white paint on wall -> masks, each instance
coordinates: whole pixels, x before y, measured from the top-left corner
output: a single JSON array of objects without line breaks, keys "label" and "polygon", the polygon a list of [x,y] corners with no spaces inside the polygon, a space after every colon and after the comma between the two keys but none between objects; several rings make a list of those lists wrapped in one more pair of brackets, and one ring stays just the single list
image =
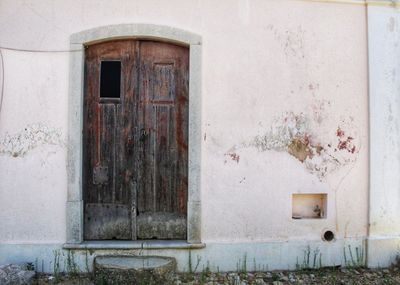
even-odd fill
[{"label": "white paint on wall", "polygon": [[248,25],[251,17],[250,12],[250,4],[249,0],[238,0],[238,15],[240,20],[243,25]]},{"label": "white paint on wall", "polygon": [[[338,239],[365,238],[367,234],[368,154],[368,117],[366,12],[363,6],[286,1],[239,0],[233,4],[229,1],[55,1],[17,1],[5,0],[0,3],[0,46],[37,50],[68,50],[70,34],[94,27],[124,23],[151,23],[188,30],[202,36],[202,119],[203,134],[202,149],[202,241],[209,244],[246,244],[249,248],[253,242],[299,242],[303,240],[320,240],[323,229],[333,229]],[[0,155],[0,210],[0,243],[65,243],[65,211],[67,187],[66,148],[60,144],[49,143],[45,140],[22,156]],[[23,52],[4,50],[5,80],[4,101],[0,124],[0,137],[15,136],[28,125],[43,123],[50,130],[56,130],[62,141],[67,137],[68,63],[69,54],[64,52]],[[308,120],[307,130],[315,141],[314,153],[318,144],[325,148],[332,143],[332,152],[326,152],[320,161],[317,154],[303,163],[287,151],[290,141],[278,136],[283,142],[278,149],[270,148],[263,150],[249,145],[255,138],[267,134],[285,114],[301,115]],[[322,220],[293,220],[291,216],[291,197],[293,193],[328,193],[327,218]],[[341,153],[350,161],[321,175],[311,170],[323,165],[323,160]],[[335,150],[341,138],[336,135],[339,127],[350,137],[357,151]],[[340,259],[344,250],[339,245],[326,252],[330,259]],[[284,267],[289,259],[283,259],[270,266],[274,268]],[[288,129],[287,135],[293,140],[297,135]]]},{"label": "white paint on wall", "polygon": [[66,141],[68,74],[68,54],[38,53],[31,53],[3,50],[5,74],[3,105],[0,116],[0,203],[1,207],[0,216],[0,242],[13,243],[33,243],[64,242],[65,238],[66,162]]},{"label": "white paint on wall", "polygon": [[400,185],[400,74],[400,31],[399,27],[400,17],[399,9],[392,7],[376,7],[372,6],[368,8],[369,48],[370,96],[370,139],[371,143],[370,156],[371,173],[370,178],[370,196],[369,201],[370,213],[369,218],[370,228],[368,253],[369,251],[368,265],[372,267],[389,266],[398,254],[400,243],[400,193],[399,189]]}]

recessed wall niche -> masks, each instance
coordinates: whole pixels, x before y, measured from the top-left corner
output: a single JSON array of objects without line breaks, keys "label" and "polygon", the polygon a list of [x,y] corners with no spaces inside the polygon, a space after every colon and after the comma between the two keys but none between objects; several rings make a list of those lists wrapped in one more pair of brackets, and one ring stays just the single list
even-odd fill
[{"label": "recessed wall niche", "polygon": [[323,193],[309,193],[305,194],[292,194],[292,219],[321,219],[326,218],[327,214],[327,194]]}]

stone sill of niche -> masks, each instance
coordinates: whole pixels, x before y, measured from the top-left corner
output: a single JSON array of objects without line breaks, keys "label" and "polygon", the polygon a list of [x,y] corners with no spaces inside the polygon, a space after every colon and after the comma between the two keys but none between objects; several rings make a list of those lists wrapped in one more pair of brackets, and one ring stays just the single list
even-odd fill
[{"label": "stone sill of niche", "polygon": [[150,249],[154,250],[165,249],[201,249],[207,246],[203,243],[189,243],[183,240],[148,240],[126,241],[103,240],[101,241],[84,241],[80,243],[67,243],[63,245],[64,249],[79,249],[83,250],[88,249],[92,250],[96,249],[100,250],[101,249],[146,249],[146,250]]}]

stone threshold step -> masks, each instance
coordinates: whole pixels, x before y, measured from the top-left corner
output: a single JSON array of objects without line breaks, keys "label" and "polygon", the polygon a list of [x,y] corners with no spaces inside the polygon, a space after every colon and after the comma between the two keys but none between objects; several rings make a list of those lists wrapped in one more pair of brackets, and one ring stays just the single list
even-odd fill
[{"label": "stone threshold step", "polygon": [[139,256],[117,255],[111,256],[96,256],[94,262],[94,275],[96,284],[146,284],[167,284],[176,270],[176,262],[175,258],[158,256]]}]

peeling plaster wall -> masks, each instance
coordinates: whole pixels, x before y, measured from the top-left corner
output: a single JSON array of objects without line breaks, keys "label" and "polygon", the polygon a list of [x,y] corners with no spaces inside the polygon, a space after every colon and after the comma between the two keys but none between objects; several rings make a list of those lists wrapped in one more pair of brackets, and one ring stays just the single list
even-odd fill
[{"label": "peeling plaster wall", "polygon": [[[223,241],[227,242],[257,240],[319,239],[324,228],[333,229],[339,238],[365,236],[367,231],[368,155],[367,54],[365,18],[365,7],[344,5],[265,1],[253,10],[250,18],[254,21],[251,27],[243,28],[240,22],[228,21],[216,26],[216,31],[204,38],[204,57],[206,62],[213,62],[211,69],[204,63],[203,114],[204,121],[203,176],[202,185],[205,241]],[[326,220],[291,220],[291,193],[317,193],[328,193],[328,216]],[[288,147],[294,139],[309,140],[316,153],[318,146],[324,147],[322,153],[302,162],[289,153]],[[339,142],[346,142],[348,137],[354,138],[350,151]],[[209,50],[224,50],[224,52],[206,52]]]},{"label": "peeling plaster wall", "polygon": [[[68,77],[68,55],[18,52],[2,50],[4,61],[5,77],[3,107],[0,114],[0,242],[10,243],[21,243],[64,242],[65,236],[66,165],[66,142]],[[1,17],[2,25],[14,26],[15,21]],[[5,12],[12,7],[11,3],[2,2],[0,11]],[[6,45],[6,35],[13,35],[2,30],[0,45]],[[36,41],[32,34],[31,42]],[[14,36],[19,36],[15,30]]]},{"label": "peeling plaster wall", "polygon": [[[203,131],[202,154],[202,240],[206,243],[226,243],[311,240],[319,240],[324,229],[332,229],[338,238],[363,238],[367,235],[368,175],[368,120],[366,10],[364,6],[292,1],[239,0],[235,1],[59,1],[25,1],[5,0],[0,3],[0,45],[25,49],[64,50],[69,49],[69,35],[90,28],[119,23],[150,23],[175,27],[195,32],[203,37],[202,104]],[[3,109],[0,118],[0,243],[48,243],[65,241],[65,210],[67,183],[65,138],[67,134],[68,53],[34,53],[3,50],[5,66],[5,87]],[[292,193],[328,193],[327,218],[319,220],[292,220],[291,197]],[[24,130],[33,125],[44,138],[37,138]],[[18,141],[17,147],[10,146],[12,138]]]}]

